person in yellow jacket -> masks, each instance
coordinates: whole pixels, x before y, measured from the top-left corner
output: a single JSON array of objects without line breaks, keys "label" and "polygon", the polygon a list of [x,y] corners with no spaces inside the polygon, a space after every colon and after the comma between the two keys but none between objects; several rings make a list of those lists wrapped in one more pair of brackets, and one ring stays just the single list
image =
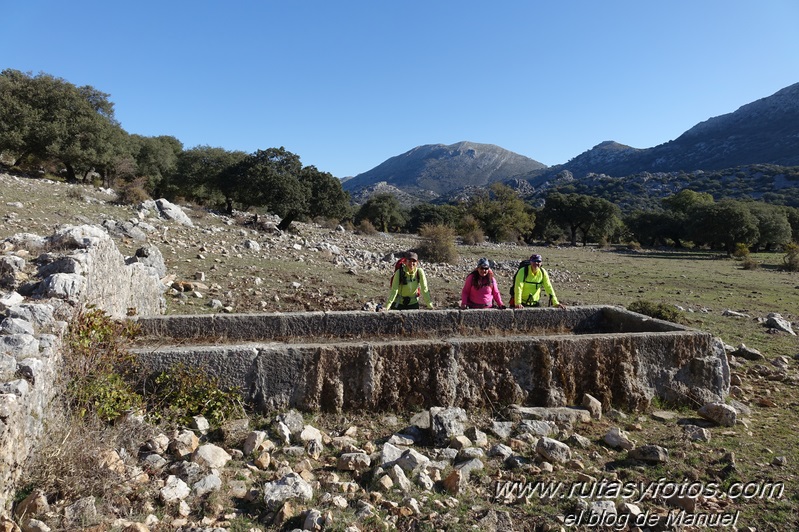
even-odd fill
[{"label": "person in yellow jacket", "polygon": [[432,309],[433,307],[424,270],[419,266],[418,255],[413,252],[408,252],[404,261],[392,276],[390,293],[385,304],[384,310],[406,310],[419,308],[419,298],[423,297],[426,307]]},{"label": "person in yellow jacket", "polygon": [[541,288],[549,295],[551,305],[561,308],[566,307],[558,301],[548,275],[545,269],[541,267],[542,261],[542,256],[538,254],[534,254],[530,257],[529,266],[522,267],[518,270],[514,278],[513,285],[513,297],[511,302],[512,308],[535,307],[540,306]]}]

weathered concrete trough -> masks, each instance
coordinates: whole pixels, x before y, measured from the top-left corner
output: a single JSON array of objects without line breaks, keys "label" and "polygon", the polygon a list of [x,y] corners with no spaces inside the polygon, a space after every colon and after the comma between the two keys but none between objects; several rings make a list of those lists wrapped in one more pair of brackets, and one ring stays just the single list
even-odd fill
[{"label": "weathered concrete trough", "polygon": [[403,410],[434,406],[460,406],[466,408],[496,408],[504,405],[561,406],[580,404],[586,392],[598,398],[604,405],[633,410],[645,409],[655,396],[672,403],[694,405],[725,398],[729,388],[729,368],[722,344],[708,333],[608,306],[586,306],[563,309],[405,311],[381,313],[360,311],[277,314],[228,314],[139,318],[144,341],[135,351],[144,365],[155,373],[179,363],[204,368],[227,386],[240,388],[248,400],[264,411],[291,406],[308,410],[339,411]]}]

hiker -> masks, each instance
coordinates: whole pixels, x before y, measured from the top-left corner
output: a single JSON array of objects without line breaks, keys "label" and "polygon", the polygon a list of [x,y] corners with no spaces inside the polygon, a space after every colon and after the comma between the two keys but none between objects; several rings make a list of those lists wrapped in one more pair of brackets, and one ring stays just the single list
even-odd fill
[{"label": "hiker", "polygon": [[495,308],[505,309],[494,273],[490,268],[489,261],[485,258],[480,258],[475,269],[466,277],[461,295],[460,309],[468,309]]},{"label": "hiker", "polygon": [[419,309],[419,297],[423,297],[427,309],[433,308],[424,270],[419,265],[418,256],[415,252],[410,252],[396,263],[395,270],[391,280],[391,289],[383,310],[400,310]]},{"label": "hiker", "polygon": [[559,302],[552,286],[547,271],[541,267],[542,257],[540,254],[534,254],[530,257],[528,264],[521,266],[514,277],[511,304],[512,308],[532,307],[536,307],[540,306],[541,287],[550,296],[550,305],[565,309],[565,306]]}]

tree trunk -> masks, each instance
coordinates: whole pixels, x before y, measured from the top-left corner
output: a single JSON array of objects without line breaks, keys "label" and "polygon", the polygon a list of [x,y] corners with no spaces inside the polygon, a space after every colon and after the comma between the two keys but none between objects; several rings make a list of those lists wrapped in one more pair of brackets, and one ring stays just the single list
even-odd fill
[{"label": "tree trunk", "polygon": [[291,212],[284,217],[278,225],[277,228],[282,231],[286,231],[296,217],[297,213]]},{"label": "tree trunk", "polygon": [[69,163],[64,162],[67,174],[66,177],[67,182],[73,184],[77,183],[77,179],[74,167]]}]

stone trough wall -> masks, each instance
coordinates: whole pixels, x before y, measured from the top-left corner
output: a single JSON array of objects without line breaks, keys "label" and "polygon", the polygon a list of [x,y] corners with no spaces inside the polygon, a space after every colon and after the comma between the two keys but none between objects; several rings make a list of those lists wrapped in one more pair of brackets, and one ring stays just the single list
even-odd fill
[{"label": "stone trough wall", "polygon": [[[178,363],[206,368],[227,386],[239,388],[251,402],[264,410],[289,407],[326,411],[405,410],[418,407],[449,406],[492,408],[503,405],[560,406],[579,404],[585,392],[599,398],[603,405],[640,411],[656,396],[680,404],[721,400],[729,390],[729,369],[723,345],[710,334],[636,314],[617,307],[588,306],[584,307],[507,310],[444,310],[378,313],[358,311],[351,312],[157,317],[138,319],[145,335],[159,339],[160,347],[136,349],[140,359],[155,373]],[[170,341],[191,344],[180,347],[163,346]]]},{"label": "stone trough wall", "polygon": [[63,340],[68,321],[74,313],[88,305],[104,310],[113,317],[120,318],[131,312],[146,315],[162,312],[165,306],[163,298],[164,288],[159,278],[159,268],[122,255],[109,235],[101,228],[94,226],[65,227],[48,237],[26,234],[19,234],[0,242],[0,516],[11,504],[15,486],[27,458],[43,431],[52,401],[57,391],[56,383],[62,358]]}]

